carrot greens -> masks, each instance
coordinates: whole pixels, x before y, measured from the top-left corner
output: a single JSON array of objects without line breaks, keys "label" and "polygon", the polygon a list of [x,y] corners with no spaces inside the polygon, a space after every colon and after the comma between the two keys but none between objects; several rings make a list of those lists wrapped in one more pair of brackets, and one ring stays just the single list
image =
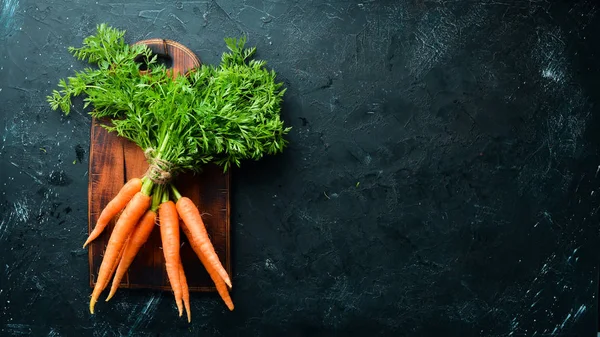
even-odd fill
[{"label": "carrot greens", "polygon": [[[93,117],[111,119],[106,129],[133,141],[145,151],[150,149],[150,157],[156,161],[170,163],[169,172],[175,173],[181,170],[199,170],[204,163],[214,162],[226,170],[233,165],[240,166],[242,160],[249,159],[257,160],[268,154],[280,153],[288,142],[283,138],[290,130],[280,118],[281,103],[285,90],[277,80],[275,72],[267,70],[265,61],[251,59],[255,52],[255,48],[245,48],[246,38],[226,38],[225,42],[229,51],[222,54],[220,66],[203,65],[195,69],[187,76],[172,77],[168,69],[157,61],[157,57],[144,45],[129,45],[124,42],[124,32],[102,24],[98,26],[96,35],[85,38],[82,47],[69,49],[74,56],[99,66],[95,69],[88,68],[60,81],[59,90],[55,90],[47,99],[53,109],[59,109],[69,115],[72,97],[85,94],[85,106],[92,105],[94,109],[90,113]],[[148,72],[140,72],[141,63],[135,61],[141,57],[147,60]]]}]

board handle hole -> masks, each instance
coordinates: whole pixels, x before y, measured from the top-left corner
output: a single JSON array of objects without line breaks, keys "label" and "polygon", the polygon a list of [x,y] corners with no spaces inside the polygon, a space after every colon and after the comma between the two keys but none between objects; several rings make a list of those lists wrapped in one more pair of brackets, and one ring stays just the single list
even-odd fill
[{"label": "board handle hole", "polygon": [[[164,65],[167,69],[169,69],[173,67],[173,60],[171,56],[163,54],[154,54],[153,52],[152,56],[157,55],[157,63],[160,64]],[[148,60],[143,56],[139,56],[134,60],[141,65],[139,69],[142,71],[147,71],[148,69]]]}]

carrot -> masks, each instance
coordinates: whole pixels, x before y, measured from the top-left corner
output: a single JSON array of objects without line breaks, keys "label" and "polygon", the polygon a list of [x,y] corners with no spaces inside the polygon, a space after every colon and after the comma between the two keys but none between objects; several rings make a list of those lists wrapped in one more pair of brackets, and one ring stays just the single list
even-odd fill
[{"label": "carrot", "polygon": [[126,242],[139,220],[151,204],[151,197],[140,191],[135,194],[119,218],[111,234],[98,275],[96,283],[92,293],[89,307],[90,313],[94,314],[94,308],[100,294],[105,288],[109,281],[111,275],[119,261],[118,259]]},{"label": "carrot", "polygon": [[133,197],[136,193],[140,191],[142,187],[142,179],[138,178],[132,178],[125,184],[123,186],[116,196],[108,203],[102,211],[93,230],[83,245],[84,248],[101,234],[112,218],[122,210]]},{"label": "carrot", "polygon": [[[123,254],[125,250],[125,245],[126,247],[128,240],[129,242],[129,238],[128,238],[125,243],[124,247],[120,250],[117,260],[117,261],[121,261]],[[115,272],[117,268],[117,264],[115,263],[112,268],[108,276],[110,279]]]},{"label": "carrot", "polygon": [[[234,310],[234,305],[228,291],[227,286],[219,275],[214,268],[213,264],[210,264],[204,254],[200,251],[198,247],[195,247],[191,240],[189,240],[192,247],[197,254],[202,263],[205,267],[216,287],[217,291],[231,312]],[[188,240],[191,236],[191,233],[189,232],[189,228],[184,224],[182,227],[183,231],[188,238]]]},{"label": "carrot", "polygon": [[231,282],[226,270],[223,267],[217,255],[211,242],[200,214],[198,209],[190,198],[180,196],[176,204],[177,210],[184,224],[188,229],[189,236],[187,236],[193,248],[197,255],[204,255],[208,264],[212,266],[225,283],[231,288],[232,287]]},{"label": "carrot", "polygon": [[222,279],[216,278],[216,279],[211,276],[215,284],[217,290],[219,294],[223,300],[230,311],[234,311],[234,305],[228,291],[227,287],[223,281]]},{"label": "carrot", "polygon": [[190,305],[189,290],[186,277],[185,274],[181,260],[179,262],[179,269],[180,273],[179,273],[181,285],[182,292],[182,296],[185,308],[187,314],[188,322],[189,324],[191,321],[191,310]]},{"label": "carrot", "polygon": [[173,290],[177,306],[179,312],[179,316],[182,316],[182,290],[179,276],[180,244],[179,221],[175,205],[171,200],[167,200],[169,194],[166,193],[167,198],[163,198],[163,202],[160,204],[158,212],[160,224],[160,228],[162,244],[162,248],[165,260],[165,264],[170,284]]},{"label": "carrot", "polygon": [[118,289],[120,282],[142,246],[147,240],[155,226],[156,216],[155,210],[149,209],[140,220],[125,246],[123,256],[118,265],[112,284],[111,289],[106,301],[109,301],[114,295]]},{"label": "carrot", "polygon": [[[194,234],[192,230],[193,227],[188,225],[184,219],[181,227],[189,242],[192,248],[201,261],[213,281],[220,296],[228,307],[230,311],[234,311],[234,305],[229,294],[227,286],[221,275],[218,272],[214,263],[208,259],[203,249],[201,240],[194,239]],[[172,187],[176,199],[178,199],[177,204],[178,213],[181,205],[186,205],[187,201],[179,193],[174,187]],[[186,216],[179,213],[179,215],[183,220]],[[191,200],[190,201],[197,213],[197,209]],[[183,204],[179,203],[183,200]],[[185,210],[185,206],[181,208]]]}]

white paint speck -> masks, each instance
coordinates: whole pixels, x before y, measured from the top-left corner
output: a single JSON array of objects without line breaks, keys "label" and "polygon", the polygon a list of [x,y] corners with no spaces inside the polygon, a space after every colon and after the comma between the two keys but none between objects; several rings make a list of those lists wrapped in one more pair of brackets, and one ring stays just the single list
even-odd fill
[{"label": "white paint speck", "polygon": [[25,222],[29,219],[30,213],[30,209],[27,198],[21,199],[14,203],[14,211],[17,217],[21,222]]},{"label": "white paint speck", "polygon": [[563,81],[564,75],[560,72],[554,69],[548,68],[547,68],[542,71],[542,77],[548,79],[549,79],[555,82],[560,83]]},{"label": "white paint speck", "polygon": [[266,268],[273,271],[277,270],[277,268],[274,264],[272,260],[269,258],[268,257],[265,261],[265,268]]}]

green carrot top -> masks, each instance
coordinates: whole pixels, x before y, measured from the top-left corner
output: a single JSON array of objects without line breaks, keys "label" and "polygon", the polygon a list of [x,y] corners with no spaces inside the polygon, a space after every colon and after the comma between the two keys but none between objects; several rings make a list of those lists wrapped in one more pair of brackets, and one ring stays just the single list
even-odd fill
[{"label": "green carrot top", "polygon": [[[225,171],[233,165],[240,166],[242,160],[249,159],[258,160],[266,154],[280,153],[288,143],[284,137],[290,130],[280,118],[281,104],[285,90],[277,80],[275,72],[267,70],[265,61],[251,59],[255,52],[256,48],[245,48],[246,39],[225,38],[229,52],[223,53],[220,66],[203,65],[195,69],[187,76],[172,77],[147,46],[126,44],[124,38],[125,32],[100,23],[97,28],[96,34],[85,38],[81,48],[70,47],[69,51],[79,60],[84,60],[97,67],[76,71],[75,75],[59,81],[59,90],[54,90],[47,98],[53,110],[59,109],[69,115],[72,97],[85,94],[84,107],[92,106],[91,116],[107,121],[103,126],[108,130],[133,141],[145,152],[150,163],[158,168],[156,174],[172,174],[182,170],[199,171],[204,163],[213,162],[222,166]],[[148,72],[140,72],[141,63],[135,61],[141,57],[147,60]]]}]

